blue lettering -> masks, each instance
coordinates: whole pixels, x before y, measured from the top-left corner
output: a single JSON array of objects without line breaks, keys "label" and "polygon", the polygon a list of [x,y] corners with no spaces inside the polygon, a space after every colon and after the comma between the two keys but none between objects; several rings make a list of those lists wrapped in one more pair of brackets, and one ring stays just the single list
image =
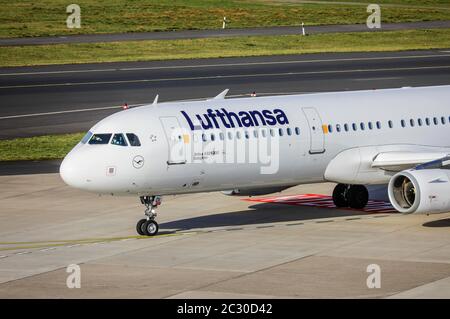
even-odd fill
[{"label": "blue lettering", "polygon": [[227,111],[224,107],[219,110],[207,109],[206,113],[200,114],[195,114],[195,118],[199,121],[200,125],[194,125],[189,115],[184,111],[180,111],[186,120],[191,130],[195,130],[202,129],[206,130],[215,128],[219,129],[222,125],[226,128],[245,127],[251,127],[264,125],[268,125],[272,126],[277,125],[284,125],[289,124],[288,118],[282,109],[278,109],[257,111],[259,110],[249,111],[241,111],[237,113],[231,111]]}]

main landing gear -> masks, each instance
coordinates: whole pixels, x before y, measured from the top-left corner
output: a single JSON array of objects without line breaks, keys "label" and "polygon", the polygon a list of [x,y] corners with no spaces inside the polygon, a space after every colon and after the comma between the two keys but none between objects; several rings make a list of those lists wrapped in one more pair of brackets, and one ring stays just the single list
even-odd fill
[{"label": "main landing gear", "polygon": [[141,196],[140,199],[142,204],[144,204],[146,208],[144,213],[147,218],[139,220],[136,226],[137,234],[145,236],[155,236],[158,232],[159,226],[155,219],[157,215],[155,210],[161,203],[161,196]]},{"label": "main landing gear", "polygon": [[362,185],[356,185],[338,184],[335,188],[332,196],[334,204],[338,207],[348,207],[356,209],[361,209],[365,207],[368,203],[369,195],[368,191],[366,187]]}]

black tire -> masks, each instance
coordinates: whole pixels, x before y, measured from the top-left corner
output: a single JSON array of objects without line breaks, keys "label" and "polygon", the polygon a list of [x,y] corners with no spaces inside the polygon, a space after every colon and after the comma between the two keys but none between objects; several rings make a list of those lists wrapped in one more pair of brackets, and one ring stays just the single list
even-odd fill
[{"label": "black tire", "polygon": [[347,195],[348,189],[348,185],[344,184],[339,184],[334,188],[332,198],[334,203],[336,207],[348,207],[348,200]]},{"label": "black tire", "polygon": [[139,220],[136,226],[136,230],[139,235],[144,236],[146,235],[145,231],[143,225],[144,227],[144,225],[147,221],[147,219],[142,219],[140,220]]},{"label": "black tire", "polygon": [[159,227],[158,223],[156,221],[152,220],[151,220],[146,221],[146,222],[143,227],[144,227],[145,235],[150,236],[154,236],[158,233]]},{"label": "black tire", "polygon": [[368,191],[366,187],[362,185],[351,185],[347,193],[348,203],[350,208],[358,209],[362,209],[363,208],[367,205],[369,197],[369,195]]}]

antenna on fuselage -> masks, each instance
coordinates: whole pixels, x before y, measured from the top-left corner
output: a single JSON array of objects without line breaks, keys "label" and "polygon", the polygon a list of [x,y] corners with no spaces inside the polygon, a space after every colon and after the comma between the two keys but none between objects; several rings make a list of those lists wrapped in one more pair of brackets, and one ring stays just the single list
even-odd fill
[{"label": "antenna on fuselage", "polygon": [[153,101],[152,105],[157,105],[159,96],[158,93],[155,97],[154,101]]},{"label": "antenna on fuselage", "polygon": [[208,99],[210,100],[225,99],[226,94],[228,93],[229,89],[226,89],[219,94],[213,98],[212,99]]}]

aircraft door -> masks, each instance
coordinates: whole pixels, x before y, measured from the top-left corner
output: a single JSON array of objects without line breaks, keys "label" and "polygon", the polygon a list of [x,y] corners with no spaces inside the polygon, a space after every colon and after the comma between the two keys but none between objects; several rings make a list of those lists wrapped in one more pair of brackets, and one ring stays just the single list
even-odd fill
[{"label": "aircraft door", "polygon": [[324,138],[324,134],[322,126],[322,122],[318,113],[316,109],[308,107],[306,108],[302,108],[304,114],[307,120],[310,130],[310,147],[309,154],[320,154],[325,152],[324,143],[325,143]]},{"label": "aircraft door", "polygon": [[185,139],[189,138],[183,134],[183,129],[180,125],[178,119],[175,117],[160,117],[161,122],[165,133],[168,144],[169,151],[167,165],[182,164],[186,164],[186,148]]}]

